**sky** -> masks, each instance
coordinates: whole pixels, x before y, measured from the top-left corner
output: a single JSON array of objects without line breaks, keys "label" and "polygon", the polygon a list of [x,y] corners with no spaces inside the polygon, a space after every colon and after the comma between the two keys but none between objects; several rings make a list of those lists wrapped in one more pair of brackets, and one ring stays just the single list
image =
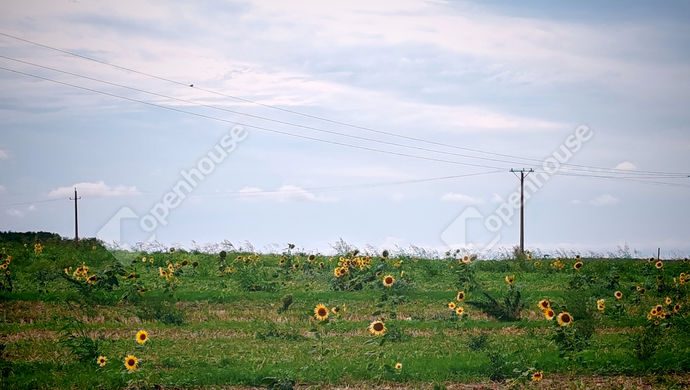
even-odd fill
[{"label": "sky", "polygon": [[[451,249],[477,253],[504,253],[519,242],[519,211],[507,200],[519,192],[519,181],[509,169],[535,169],[525,180],[540,179],[525,189],[525,248],[543,256],[566,252],[652,256],[659,247],[664,258],[690,255],[690,23],[690,5],[686,2],[561,2],[369,1],[330,3],[319,1],[197,1],[22,1],[5,1],[0,19],[0,206],[0,231],[51,231],[70,238],[74,233],[73,188],[79,190],[79,234],[127,247],[143,241],[188,248],[226,241],[261,251],[280,251],[290,242],[307,251],[330,252],[339,239],[366,250],[411,250],[412,245],[441,253]],[[558,171],[547,174],[542,161],[573,144],[573,139],[582,140]],[[587,129],[587,141],[573,137],[579,129]]]}]

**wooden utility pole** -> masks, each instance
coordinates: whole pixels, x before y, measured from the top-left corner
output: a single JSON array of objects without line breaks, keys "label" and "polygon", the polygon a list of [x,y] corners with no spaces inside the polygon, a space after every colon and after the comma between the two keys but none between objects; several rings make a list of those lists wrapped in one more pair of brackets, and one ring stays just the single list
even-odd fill
[{"label": "wooden utility pole", "polygon": [[530,173],[535,171],[532,169],[524,169],[524,168],[520,170],[510,169],[510,172],[515,173],[520,172],[520,177],[519,175],[521,189],[520,196],[520,253],[524,255],[524,180],[526,176]]},{"label": "wooden utility pole", "polygon": [[69,198],[70,200],[74,200],[74,215],[75,235],[75,241],[78,241],[78,210],[77,201],[82,198],[78,197],[77,190],[75,186],[74,193],[74,198]]}]

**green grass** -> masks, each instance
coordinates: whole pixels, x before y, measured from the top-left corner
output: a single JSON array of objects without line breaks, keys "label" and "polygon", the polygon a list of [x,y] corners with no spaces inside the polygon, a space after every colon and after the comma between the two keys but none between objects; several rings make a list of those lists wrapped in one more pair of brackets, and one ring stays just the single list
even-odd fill
[{"label": "green grass", "polygon": [[[13,291],[0,291],[0,338],[4,347],[0,364],[2,389],[45,388],[204,387],[237,385],[261,386],[267,376],[309,384],[337,385],[396,382],[416,387],[423,383],[480,382],[493,378],[524,380],[535,370],[543,370],[546,378],[558,375],[614,375],[640,376],[690,372],[690,348],[687,285],[673,284],[681,272],[690,273],[690,265],[684,261],[665,261],[662,270],[643,259],[585,259],[582,271],[572,270],[575,259],[561,259],[566,265],[560,272],[549,266],[550,259],[540,259],[540,266],[526,260],[476,261],[468,266],[451,259],[380,258],[372,255],[371,268],[350,271],[348,278],[370,273],[374,276],[354,291],[335,291],[333,270],[339,260],[318,255],[310,268],[306,254],[285,253],[289,261],[301,264],[297,271],[279,265],[281,255],[258,255],[249,267],[234,259],[247,253],[228,253],[224,266],[235,271],[225,274],[218,255],[185,252],[149,253],[108,252],[95,241],[71,242],[43,236],[43,253],[34,253],[32,240],[24,247],[21,237],[6,237],[2,245],[12,257],[10,267]],[[479,298],[484,290],[501,301],[507,290],[506,275],[514,275],[525,306],[520,321],[498,321],[464,303],[466,316],[462,319],[446,308],[461,287],[468,295],[468,300]],[[547,297],[556,311],[565,310],[591,317],[594,333],[578,350],[565,353],[553,335],[560,331],[554,321],[546,321],[536,302]],[[659,333],[658,348],[650,359],[640,360],[633,353],[631,341],[645,326],[655,327],[646,317],[650,308],[668,296],[683,305],[679,313],[668,316],[654,330]],[[69,346],[57,342],[63,328],[78,317],[88,337],[99,341],[98,353],[110,359],[104,368],[92,362],[79,362]],[[83,262],[90,267],[89,274],[117,268],[117,284],[79,288],[62,276],[64,268],[77,267]],[[343,308],[339,317],[332,315],[328,323],[317,323],[312,314],[317,303]],[[186,260],[190,265],[182,268],[171,286],[160,276],[157,268]],[[370,335],[366,326],[379,317],[385,321],[389,335],[382,338]],[[141,360],[137,372],[125,372],[122,360],[131,353]],[[575,316],[575,324],[565,329],[576,341],[583,337],[580,326],[588,322]],[[149,333],[151,339],[142,346],[133,337],[141,328]],[[383,287],[380,276],[390,274],[398,280],[390,290]],[[473,349],[471,340],[481,333],[488,336],[485,346]],[[292,295],[293,304],[279,315],[283,297]],[[605,298],[607,310],[598,313],[595,300]],[[160,320],[166,315],[181,319],[180,325]],[[146,291],[123,300],[123,295],[138,288]],[[620,301],[612,296],[616,289],[625,294]],[[143,256],[154,258],[154,264],[140,262]],[[404,365],[402,370],[389,369],[398,361]],[[641,296],[635,287],[644,286],[648,292]],[[584,275],[588,281],[583,286],[575,283]],[[134,279],[122,278],[132,272],[139,276]],[[373,275],[375,267],[380,267],[382,275]],[[616,303],[622,305],[618,314],[614,315]],[[470,274],[477,285],[465,281]],[[268,291],[248,291],[253,286]],[[152,319],[140,319],[146,312]]]}]

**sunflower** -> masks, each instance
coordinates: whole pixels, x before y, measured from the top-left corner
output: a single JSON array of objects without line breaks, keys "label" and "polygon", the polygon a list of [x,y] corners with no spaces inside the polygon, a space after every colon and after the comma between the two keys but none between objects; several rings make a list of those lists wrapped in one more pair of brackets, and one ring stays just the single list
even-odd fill
[{"label": "sunflower", "polygon": [[597,304],[597,309],[600,311],[604,311],[605,309],[605,305],[601,304],[599,304],[598,306]]},{"label": "sunflower", "polygon": [[134,356],[132,355],[128,355],[124,360],[124,364],[127,369],[131,371],[136,370],[137,368],[138,363],[138,359]]},{"label": "sunflower", "polygon": [[467,263],[471,263],[471,257],[468,255],[464,255],[462,259],[462,263],[469,264]]},{"label": "sunflower", "polygon": [[666,305],[670,305],[672,303],[672,299],[670,297],[666,297],[665,300]]},{"label": "sunflower", "polygon": [[317,257],[313,254],[310,254],[308,257],[308,261],[311,262],[313,262],[316,258]]},{"label": "sunflower", "polygon": [[551,320],[554,318],[555,314],[555,312],[551,309],[549,308],[544,311],[544,315],[547,320]]},{"label": "sunflower", "polygon": [[329,312],[328,308],[324,305],[323,304],[319,304],[315,307],[314,312],[314,316],[317,320],[321,321],[325,321],[328,318]]},{"label": "sunflower", "polygon": [[512,276],[507,276],[505,277],[505,281],[510,285],[514,285],[515,278],[514,275],[510,275]]},{"label": "sunflower", "polygon": [[462,291],[461,291],[457,293],[456,301],[462,301],[466,298],[466,294]]},{"label": "sunflower", "polygon": [[376,320],[371,323],[368,328],[371,334],[376,336],[381,335],[383,335],[386,331],[385,323],[379,320]]},{"label": "sunflower", "polygon": [[336,267],[334,270],[334,276],[338,278],[341,277],[341,269],[340,267]]},{"label": "sunflower", "polygon": [[543,375],[542,371],[536,371],[532,376],[532,381],[541,381],[543,377]]},{"label": "sunflower", "polygon": [[165,270],[161,267],[159,267],[159,275],[163,277],[165,277],[167,274]]},{"label": "sunflower", "polygon": [[550,308],[550,302],[548,299],[544,299],[540,301],[539,300],[538,307],[542,310],[546,310]]},{"label": "sunflower", "polygon": [[294,263],[292,266],[292,267],[294,270],[298,270],[299,268],[299,263]]},{"label": "sunflower", "polygon": [[660,304],[659,304],[655,306],[655,310],[658,312],[661,312],[663,310],[663,306]]},{"label": "sunflower", "polygon": [[394,284],[395,280],[392,275],[387,275],[383,277],[382,282],[385,287],[390,287]]},{"label": "sunflower", "polygon": [[617,291],[614,293],[614,297],[617,299],[621,299],[623,296],[623,295],[621,291]]},{"label": "sunflower", "polygon": [[681,304],[677,303],[676,303],[673,308],[674,313],[679,313],[681,306]]},{"label": "sunflower", "polygon": [[452,302],[452,301],[448,303],[448,308],[451,310],[455,310],[456,306],[455,302]]},{"label": "sunflower", "polygon": [[401,370],[402,368],[402,363],[399,363],[399,362],[395,364],[395,369],[397,370]]},{"label": "sunflower", "polygon": [[644,288],[640,288],[639,292],[640,292],[641,295],[644,295],[646,291],[646,289]]},{"label": "sunflower", "polygon": [[324,263],[323,262],[319,262],[318,265],[319,268],[323,268],[324,267]]},{"label": "sunflower", "polygon": [[389,257],[389,253],[388,250],[384,250],[382,253],[382,258],[386,259],[387,258]]},{"label": "sunflower", "polygon": [[144,344],[148,339],[148,334],[146,331],[142,330],[140,330],[136,335],[136,341],[140,344]]},{"label": "sunflower", "polygon": [[573,268],[578,271],[582,268],[583,264],[582,261],[578,261],[574,264]]},{"label": "sunflower", "polygon": [[143,258],[142,256],[142,262],[146,262],[147,260],[148,259],[144,256]]},{"label": "sunflower", "polygon": [[331,312],[335,315],[339,315],[341,310],[340,309],[340,308],[336,306],[331,308]]},{"label": "sunflower", "polygon": [[154,263],[154,257],[153,259],[152,257],[148,259],[149,263]]},{"label": "sunflower", "polygon": [[97,364],[102,367],[106,365],[107,361],[107,357],[103,356],[99,356],[97,359]]},{"label": "sunflower", "polygon": [[658,261],[655,263],[655,267],[658,269],[661,269],[663,267],[663,263],[662,261]]},{"label": "sunflower", "polygon": [[559,325],[562,326],[567,326],[571,324],[573,320],[571,315],[567,312],[563,312],[558,315],[557,320]]},{"label": "sunflower", "polygon": [[652,316],[656,316],[658,314],[658,310],[657,312],[656,308],[652,308],[650,312],[650,313]]},{"label": "sunflower", "polygon": [[464,313],[464,308],[462,307],[458,307],[455,309],[455,313],[458,315],[463,315]]}]

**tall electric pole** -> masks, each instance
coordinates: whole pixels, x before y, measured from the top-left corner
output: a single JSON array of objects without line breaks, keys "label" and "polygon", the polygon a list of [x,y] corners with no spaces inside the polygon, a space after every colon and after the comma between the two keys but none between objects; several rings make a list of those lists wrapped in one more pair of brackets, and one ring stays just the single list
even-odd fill
[{"label": "tall electric pole", "polygon": [[77,190],[75,186],[74,193],[74,198],[69,198],[70,200],[74,200],[74,206],[75,236],[75,241],[78,241],[78,210],[77,201],[82,198],[78,197]]},{"label": "tall electric pole", "polygon": [[520,253],[524,255],[524,180],[526,176],[530,173],[535,171],[532,169],[524,169],[524,168],[520,170],[510,169],[510,172],[515,173],[520,172],[520,177],[519,175],[521,189],[520,196]]}]

